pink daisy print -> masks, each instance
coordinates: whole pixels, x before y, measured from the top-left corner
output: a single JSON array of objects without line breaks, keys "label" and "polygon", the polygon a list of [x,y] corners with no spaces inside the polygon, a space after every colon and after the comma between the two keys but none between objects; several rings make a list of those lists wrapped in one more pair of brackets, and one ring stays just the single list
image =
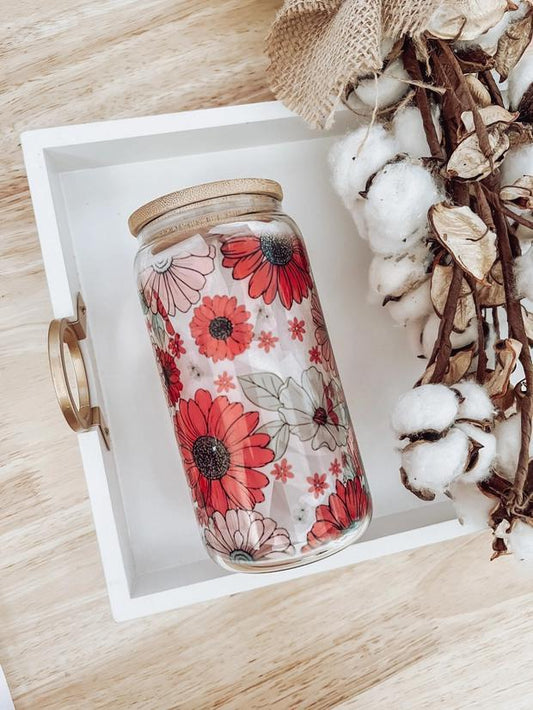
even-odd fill
[{"label": "pink daisy print", "polygon": [[275,348],[279,338],[273,336],[271,331],[267,332],[261,331],[260,335],[258,339],[259,343],[259,348],[264,349],[266,353],[269,353],[271,349]]},{"label": "pink daisy print", "polygon": [[140,274],[140,283],[147,305],[154,314],[158,312],[158,299],[169,316],[175,316],[177,310],[183,313],[188,311],[192,305],[198,302],[200,298],[200,292],[206,284],[206,275],[210,274],[214,269],[215,246],[203,242],[197,249],[195,253],[185,254],[181,256],[162,256]]},{"label": "pink daisy print", "polygon": [[219,394],[223,392],[226,393],[233,389],[237,388],[233,381],[233,376],[224,371],[214,382],[215,387],[216,387]]},{"label": "pink daisy print", "polygon": [[329,488],[329,484],[326,481],[326,474],[319,475],[318,473],[315,473],[313,477],[307,477],[306,479],[310,486],[308,491],[313,494],[316,499],[323,495],[326,489]]},{"label": "pink daisy print", "polygon": [[294,478],[294,474],[292,472],[292,465],[288,463],[286,458],[283,458],[279,464],[278,463],[274,464],[274,468],[271,475],[275,476],[275,479],[280,481],[285,484],[289,478]]},{"label": "pink daisy print", "polygon": [[213,515],[204,533],[207,546],[221,555],[235,562],[253,562],[258,560],[281,557],[294,554],[294,550],[289,534],[286,529],[278,527],[273,519],[264,517],[259,512],[252,510],[230,509],[224,515],[217,511]]},{"label": "pink daisy print", "polygon": [[341,474],[342,468],[340,463],[336,457],[331,464],[329,468],[330,473],[335,477],[337,477]]},{"label": "pink daisy print", "polygon": [[301,343],[303,340],[303,336],[306,332],[305,327],[305,320],[299,320],[296,316],[292,321],[288,321],[288,329],[291,334],[292,339],[294,340],[298,339]]}]

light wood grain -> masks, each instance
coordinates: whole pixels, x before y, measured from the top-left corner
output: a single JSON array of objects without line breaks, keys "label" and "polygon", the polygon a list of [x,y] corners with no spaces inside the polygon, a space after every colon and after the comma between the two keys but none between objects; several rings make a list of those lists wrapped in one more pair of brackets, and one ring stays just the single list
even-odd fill
[{"label": "light wood grain", "polygon": [[18,710],[121,708],[170,709],[329,708],[418,710],[423,708],[525,710],[533,706],[533,582],[509,560],[488,563],[489,540],[484,536],[464,539],[255,592],[119,625],[111,620],[76,440],[61,418],[50,386],[45,346],[46,329],[51,313],[19,145],[19,132],[31,128],[269,99],[264,76],[263,37],[280,2],[272,0],[148,0],[142,3],[131,0],[52,0],[4,4],[0,18],[2,67],[0,211],[1,261],[1,376],[0,655]]}]

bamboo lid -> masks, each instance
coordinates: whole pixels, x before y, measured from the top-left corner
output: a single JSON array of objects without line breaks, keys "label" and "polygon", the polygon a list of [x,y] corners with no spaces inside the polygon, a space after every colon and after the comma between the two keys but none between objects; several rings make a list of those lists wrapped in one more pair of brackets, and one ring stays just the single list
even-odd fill
[{"label": "bamboo lid", "polygon": [[150,222],[173,210],[216,198],[242,194],[253,194],[270,196],[278,200],[282,200],[283,194],[281,186],[273,180],[256,178],[242,178],[212,182],[186,188],[157,198],[145,204],[133,212],[127,221],[131,233],[136,237],[144,226]]}]

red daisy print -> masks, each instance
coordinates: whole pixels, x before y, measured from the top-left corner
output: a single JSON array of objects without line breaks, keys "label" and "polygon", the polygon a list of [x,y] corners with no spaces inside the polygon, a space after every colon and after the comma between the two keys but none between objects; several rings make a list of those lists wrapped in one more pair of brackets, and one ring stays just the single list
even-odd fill
[{"label": "red daisy print", "polygon": [[330,473],[335,477],[337,477],[341,474],[342,468],[340,463],[336,457],[331,464],[329,468]]},{"label": "red daisy print", "polygon": [[289,478],[294,478],[294,474],[292,472],[292,465],[288,463],[286,458],[283,458],[279,464],[275,463],[273,468],[272,475],[274,475],[276,480],[280,480],[282,483],[286,483]]},{"label": "red daisy print", "polygon": [[201,305],[196,308],[190,324],[191,333],[199,349],[200,353],[210,358],[215,362],[226,359],[232,360],[247,349],[252,341],[253,333],[252,325],[247,322],[251,315],[243,305],[237,305],[236,297],[222,296],[204,296]]},{"label": "red daisy print", "polygon": [[228,392],[232,389],[237,388],[233,381],[233,376],[229,375],[225,370],[214,382],[215,387],[216,387],[219,394],[223,392]]},{"label": "red daisy print", "polygon": [[245,412],[242,403],[232,403],[224,396],[213,398],[208,391],[199,388],[192,400],[180,400],[179,409],[175,416],[175,428],[184,464],[193,496],[198,505],[205,508],[209,517],[215,510],[225,514],[228,509],[253,509],[256,504],[264,500],[263,488],[270,482],[267,476],[256,470],[272,462],[275,453],[268,447],[271,438],[266,434],[254,432],[259,422],[259,414],[255,412]]},{"label": "red daisy print", "polygon": [[173,355],[178,359],[182,356],[181,355],[186,353],[186,350],[183,345],[183,341],[179,335],[180,334],[175,334],[174,338],[171,338],[169,342],[168,347],[169,352]]},{"label": "red daisy print", "polygon": [[298,339],[301,343],[303,340],[303,336],[306,332],[305,327],[305,320],[299,320],[295,317],[292,321],[288,321],[288,329],[291,334],[292,340]]},{"label": "red daisy print", "polygon": [[260,235],[244,233],[229,237],[221,247],[223,257],[222,266],[233,269],[233,279],[240,280],[250,277],[248,288],[249,297],[254,298],[262,297],[266,304],[272,303],[278,294],[283,306],[289,311],[293,302],[300,303],[307,297],[312,287],[312,283],[307,258],[303,244],[297,236],[287,231],[282,231],[278,226],[265,223],[264,228]]},{"label": "red daisy print", "polygon": [[160,369],[161,374],[169,405],[174,406],[178,401],[183,387],[180,370],[177,367],[174,358],[168,353],[163,350],[159,347],[155,345],[156,354]]},{"label": "red daisy print", "polygon": [[322,495],[329,486],[329,485],[326,481],[326,474],[319,475],[318,473],[315,473],[313,477],[307,477],[306,479],[310,486],[308,490],[311,494],[312,492],[314,496],[317,499]]},{"label": "red daisy print", "polygon": [[259,348],[264,349],[266,353],[269,353],[271,349],[275,348],[276,344],[280,339],[274,336],[273,336],[271,331],[267,332],[261,331],[259,338]]},{"label": "red daisy print", "polygon": [[307,544],[301,551],[306,552],[327,542],[340,537],[348,530],[355,527],[356,523],[365,517],[368,511],[368,497],[363,489],[359,478],[354,478],[344,485],[337,480],[335,493],[330,494],[327,505],[323,504],[316,507],[316,520],[307,536]]},{"label": "red daisy print", "polygon": [[318,346],[313,346],[309,351],[309,358],[312,363],[320,364],[322,363],[322,359],[319,351]]}]

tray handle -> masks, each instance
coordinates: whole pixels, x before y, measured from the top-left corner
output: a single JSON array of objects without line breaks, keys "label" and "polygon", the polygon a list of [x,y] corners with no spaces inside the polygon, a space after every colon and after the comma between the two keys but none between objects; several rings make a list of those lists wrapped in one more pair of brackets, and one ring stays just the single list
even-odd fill
[{"label": "tray handle", "polygon": [[[86,431],[98,426],[107,449],[111,449],[109,431],[99,407],[91,405],[89,385],[87,374],[79,341],[86,338],[86,308],[82,296],[78,293],[77,300],[77,320],[71,320],[64,318],[52,320],[48,332],[48,352],[51,376],[60,408],[69,426],[76,432]],[[75,377],[78,400],[74,397],[67,369],[64,345],[68,348]]]}]

